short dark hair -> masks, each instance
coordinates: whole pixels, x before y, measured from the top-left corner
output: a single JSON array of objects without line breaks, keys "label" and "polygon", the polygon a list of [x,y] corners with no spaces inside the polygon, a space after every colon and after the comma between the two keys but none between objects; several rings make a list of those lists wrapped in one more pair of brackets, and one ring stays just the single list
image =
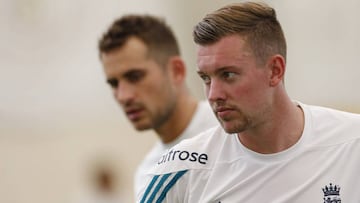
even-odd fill
[{"label": "short dark hair", "polygon": [[164,20],[158,17],[153,16],[149,15],[138,15],[130,14],[115,20],[99,41],[98,48],[100,53],[107,53],[122,47],[126,43],[129,38],[134,37],[139,39],[144,42],[148,49],[148,53],[159,63],[162,64],[166,63],[169,57],[173,56],[180,55],[179,47],[175,36],[170,27],[166,24]]},{"label": "short dark hair", "polygon": [[205,16],[195,27],[193,33],[194,42],[201,45],[206,45],[214,43],[226,36],[236,34],[243,36],[257,58],[259,62],[264,63],[270,55],[279,54],[286,58],[286,42],[284,34],[280,24],[277,19],[275,10],[264,3],[246,2],[242,3],[236,3],[228,5],[213,12]]}]

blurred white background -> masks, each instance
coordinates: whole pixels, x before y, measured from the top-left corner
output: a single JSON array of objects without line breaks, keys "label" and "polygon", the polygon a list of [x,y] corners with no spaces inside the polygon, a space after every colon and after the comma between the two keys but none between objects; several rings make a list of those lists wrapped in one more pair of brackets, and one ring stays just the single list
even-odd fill
[{"label": "blurred white background", "polygon": [[[81,0],[0,0],[0,203],[71,203],[92,189],[89,179],[95,167],[103,164],[112,166],[116,179],[116,193],[122,196],[123,202],[133,202],[132,186],[132,177],[136,166],[156,139],[153,132],[138,133],[133,129],[112,97],[111,92],[106,84],[97,52],[97,42],[101,35],[114,19],[124,14],[133,13],[147,13],[164,17],[177,36],[188,67],[188,81],[194,94],[199,98],[203,98],[202,85],[196,74],[195,49],[191,35],[192,28],[205,14],[233,1],[217,1],[135,0],[129,1],[121,0],[95,1]],[[276,9],[288,42],[288,57],[286,83],[289,94],[295,99],[305,103],[322,105],[360,113],[360,95],[357,89],[360,85],[360,70],[358,60],[360,56],[360,0],[354,0],[313,0],[291,1],[267,0]]]}]

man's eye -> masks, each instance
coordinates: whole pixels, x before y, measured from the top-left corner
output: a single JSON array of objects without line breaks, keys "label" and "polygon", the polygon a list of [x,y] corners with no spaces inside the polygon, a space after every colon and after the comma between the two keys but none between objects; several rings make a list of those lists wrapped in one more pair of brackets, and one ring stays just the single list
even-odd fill
[{"label": "man's eye", "polygon": [[203,80],[205,84],[210,84],[211,80],[209,76],[204,75],[200,75],[201,79]]},{"label": "man's eye", "polygon": [[235,75],[235,73],[231,72],[223,72],[222,75],[223,78],[226,79],[230,79],[234,77]]},{"label": "man's eye", "polygon": [[118,86],[118,80],[114,79],[108,79],[107,82],[112,88],[117,88]]}]

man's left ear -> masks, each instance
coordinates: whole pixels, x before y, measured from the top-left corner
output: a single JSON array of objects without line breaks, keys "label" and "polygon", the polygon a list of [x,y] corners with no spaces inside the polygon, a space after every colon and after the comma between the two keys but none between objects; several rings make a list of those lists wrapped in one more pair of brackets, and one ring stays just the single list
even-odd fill
[{"label": "man's left ear", "polygon": [[184,61],[178,56],[174,56],[169,59],[170,71],[171,76],[173,80],[176,84],[182,83],[185,79],[186,75],[186,67]]},{"label": "man's left ear", "polygon": [[271,57],[267,64],[271,72],[269,85],[271,86],[275,86],[279,84],[279,83],[283,81],[286,67],[285,59],[280,55],[275,55]]}]

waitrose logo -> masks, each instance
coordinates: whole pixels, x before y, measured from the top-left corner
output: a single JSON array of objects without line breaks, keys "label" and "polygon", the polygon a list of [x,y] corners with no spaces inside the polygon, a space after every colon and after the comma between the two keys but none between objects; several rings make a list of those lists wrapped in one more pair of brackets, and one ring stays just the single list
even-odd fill
[{"label": "waitrose logo", "polygon": [[206,164],[208,160],[208,155],[204,153],[192,152],[187,151],[183,151],[171,149],[168,153],[164,154],[158,162],[157,164],[159,165],[167,162],[176,160],[185,161],[197,162],[201,164]]}]

